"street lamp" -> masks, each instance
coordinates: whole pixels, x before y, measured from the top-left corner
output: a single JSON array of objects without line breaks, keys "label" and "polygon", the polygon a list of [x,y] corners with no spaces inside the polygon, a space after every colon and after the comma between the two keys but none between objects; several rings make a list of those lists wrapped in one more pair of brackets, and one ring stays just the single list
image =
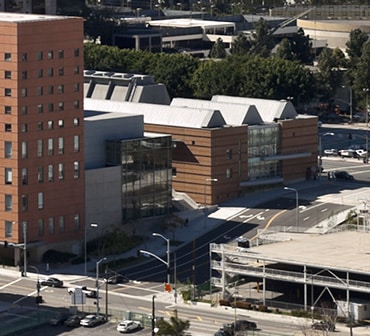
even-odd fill
[{"label": "street lamp", "polygon": [[99,267],[100,263],[106,260],[107,258],[105,257],[96,262],[96,288],[97,298],[96,302],[97,310],[97,316],[99,316],[99,310],[100,312],[99,303]]},{"label": "street lamp", "polygon": [[334,136],[335,134],[331,132],[328,132],[320,135],[319,133],[319,165],[319,173],[318,171],[319,181],[321,177],[322,165],[322,137],[330,136]]},{"label": "street lamp", "polygon": [[23,276],[26,277],[27,277],[27,222],[23,222],[23,229],[24,247],[24,263]]},{"label": "street lamp", "polygon": [[171,283],[170,276],[170,239],[169,239],[158,233],[152,233],[152,236],[157,236],[165,240],[167,244],[167,278],[167,283],[169,284]]},{"label": "street lamp", "polygon": [[91,223],[88,227],[85,222],[84,242],[84,273],[86,276],[87,272],[87,228],[90,227],[98,227],[98,224],[94,223]]},{"label": "street lamp", "polygon": [[151,321],[152,329],[152,336],[155,336],[156,332],[155,323],[155,301],[156,295],[153,295],[152,298],[152,317]]},{"label": "street lamp", "polygon": [[299,202],[298,193],[297,189],[292,188],[288,187],[284,187],[284,190],[288,190],[293,191],[296,193],[296,229],[298,232],[298,227],[299,221],[298,223],[299,209]]},{"label": "street lamp", "polygon": [[363,90],[366,94],[366,150],[365,163],[368,163],[368,148],[369,150],[368,141],[368,123],[369,119],[368,102],[368,98],[369,88],[363,88]]},{"label": "street lamp", "polygon": [[219,180],[216,178],[207,178],[206,180],[205,178],[204,189],[204,226],[205,228],[207,224],[207,220],[206,205],[206,188],[207,182],[216,182]]}]

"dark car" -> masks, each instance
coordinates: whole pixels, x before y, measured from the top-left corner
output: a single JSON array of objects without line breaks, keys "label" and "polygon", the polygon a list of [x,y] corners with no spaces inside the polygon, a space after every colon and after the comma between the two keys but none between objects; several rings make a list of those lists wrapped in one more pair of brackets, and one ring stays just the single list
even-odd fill
[{"label": "dark car", "polygon": [[311,328],[316,330],[331,331],[335,331],[335,325],[332,323],[325,321],[320,321],[312,324]]},{"label": "dark car", "polygon": [[335,171],[334,176],[335,174],[335,178],[339,179],[350,180],[354,180],[354,177],[347,172],[345,171]]},{"label": "dark car", "polygon": [[58,279],[53,277],[50,277],[46,279],[40,282],[42,286],[57,287],[63,287],[63,281],[62,281]]},{"label": "dark car", "polygon": [[110,284],[126,283],[130,280],[128,278],[123,275],[119,274],[115,274],[115,275],[110,276],[107,281]]},{"label": "dark car", "polygon": [[49,319],[49,324],[55,326],[59,326],[63,325],[68,318],[69,318],[69,314],[65,313],[57,313],[53,318]]},{"label": "dark car", "polygon": [[80,326],[80,322],[84,316],[78,315],[71,315],[73,316],[69,316],[67,320],[65,320],[64,324],[65,326],[73,328],[78,327]]}]

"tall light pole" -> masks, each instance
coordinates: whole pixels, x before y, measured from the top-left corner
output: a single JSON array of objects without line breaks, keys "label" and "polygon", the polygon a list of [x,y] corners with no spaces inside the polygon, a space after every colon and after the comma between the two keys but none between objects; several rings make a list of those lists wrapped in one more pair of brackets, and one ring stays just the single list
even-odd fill
[{"label": "tall light pole", "polygon": [[353,106],[353,101],[352,86],[343,86],[343,88],[348,88],[349,92],[349,102],[350,118],[350,123],[352,123],[353,119],[353,109],[352,104]]},{"label": "tall light pole", "polygon": [[207,182],[216,182],[219,180],[216,178],[207,178],[206,180],[205,178],[204,189],[204,227],[206,227],[207,223],[207,219],[206,202],[206,190]]},{"label": "tall light pole", "polygon": [[153,295],[152,298],[152,317],[151,322],[152,332],[152,336],[155,336],[156,332],[155,323],[155,301],[156,295]]},{"label": "tall light pole", "polygon": [[96,262],[96,288],[97,298],[96,302],[97,310],[97,316],[99,316],[99,310],[100,312],[99,303],[99,267],[100,263],[106,260],[107,258],[105,257]]},{"label": "tall light pole", "polygon": [[319,170],[318,177],[319,175],[319,180],[321,179],[322,163],[322,137],[329,136],[334,136],[335,134],[331,132],[328,132],[320,135],[319,133]]},{"label": "tall light pole", "polygon": [[284,190],[288,190],[293,191],[296,193],[296,229],[298,232],[299,219],[298,221],[299,213],[299,202],[298,193],[297,189],[292,188],[288,187],[284,187]]},{"label": "tall light pole", "polygon": [[27,277],[27,222],[23,222],[23,230],[24,248],[24,263],[23,276],[26,277]]},{"label": "tall light pole", "polygon": [[368,98],[369,88],[363,88],[363,90],[366,94],[366,128],[366,150],[365,163],[368,163],[368,148],[369,150],[368,141],[368,123],[369,119],[368,102]]},{"label": "tall light pole", "polygon": [[86,222],[85,224],[84,241],[84,272],[85,276],[87,273],[87,228],[90,227],[98,227],[98,224],[94,223],[89,224],[91,225],[86,225]]},{"label": "tall light pole", "polygon": [[169,284],[171,283],[170,270],[170,239],[169,239],[158,233],[152,233],[152,236],[157,236],[161,238],[166,241],[167,245],[167,279],[167,283]]}]

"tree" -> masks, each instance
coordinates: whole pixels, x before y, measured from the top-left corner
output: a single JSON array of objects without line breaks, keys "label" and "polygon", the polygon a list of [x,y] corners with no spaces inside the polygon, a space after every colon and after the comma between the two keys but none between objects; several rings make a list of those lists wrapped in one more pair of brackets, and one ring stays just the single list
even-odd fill
[{"label": "tree", "polygon": [[168,322],[164,320],[161,320],[157,321],[156,325],[159,330],[157,333],[158,336],[183,336],[190,335],[185,331],[189,329],[190,325],[190,324],[189,320],[183,320],[179,319],[177,310],[175,308],[174,313],[174,315],[170,317],[170,321]]},{"label": "tree", "polygon": [[231,45],[230,53],[233,55],[242,55],[247,54],[249,50],[250,50],[252,45],[250,41],[246,36],[245,34],[241,33],[239,33],[237,37],[234,40]]},{"label": "tree", "polygon": [[211,58],[225,58],[226,56],[226,52],[225,47],[221,38],[218,38],[216,42],[213,45],[210,51],[209,56]]},{"label": "tree", "polygon": [[354,61],[360,57],[361,57],[361,51],[363,46],[366,42],[368,39],[368,34],[364,32],[360,29],[358,28],[353,30],[350,33],[350,39],[346,43],[347,48],[346,51],[350,58]]},{"label": "tree", "polygon": [[270,28],[267,22],[267,21],[262,18],[260,18],[255,25],[255,31],[252,35],[253,38],[251,42],[252,42],[252,50],[254,54],[257,54],[263,57],[268,57],[275,44],[272,36],[270,32]]},{"label": "tree", "polygon": [[289,39],[287,38],[283,38],[279,45],[278,49],[277,50],[276,56],[283,59],[288,60],[294,60],[295,56],[292,49],[292,45]]}]

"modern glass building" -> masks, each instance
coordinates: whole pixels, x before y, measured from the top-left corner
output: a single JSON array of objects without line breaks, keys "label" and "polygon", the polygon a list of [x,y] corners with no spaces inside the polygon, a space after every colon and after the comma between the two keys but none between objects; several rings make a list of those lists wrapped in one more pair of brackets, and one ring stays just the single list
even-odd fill
[{"label": "modern glass building", "polygon": [[168,214],[171,207],[172,190],[171,175],[171,135],[157,135],[152,137],[147,137],[139,139],[116,141],[106,141],[107,165],[120,165],[122,168],[121,187],[122,191],[122,220],[125,222],[141,218]]}]

